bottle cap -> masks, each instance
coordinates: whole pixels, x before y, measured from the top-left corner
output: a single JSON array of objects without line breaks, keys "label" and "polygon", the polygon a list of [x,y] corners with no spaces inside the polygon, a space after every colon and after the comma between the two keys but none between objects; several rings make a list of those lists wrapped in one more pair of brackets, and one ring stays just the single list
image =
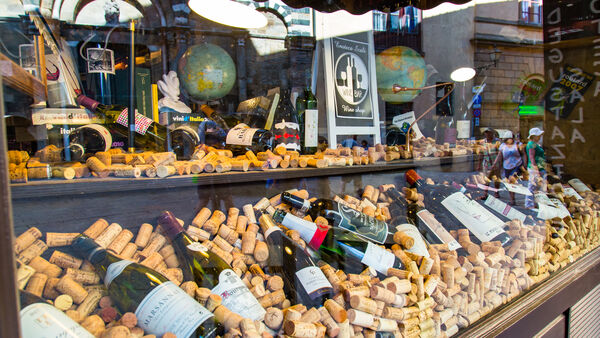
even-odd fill
[{"label": "bottle cap", "polygon": [[95,110],[99,104],[99,102],[92,99],[84,95],[79,95],[78,97],[77,95],[76,101],[78,104],[83,106],[91,110]]},{"label": "bottle cap", "polygon": [[417,174],[417,172],[412,169],[411,169],[407,171],[405,175],[406,181],[411,185],[415,184],[417,181],[422,179],[422,177],[421,176]]},{"label": "bottle cap", "polygon": [[315,250],[318,250],[325,238],[330,228],[328,225],[320,224],[315,224],[317,225],[317,229],[309,243],[308,242],[309,246]]},{"label": "bottle cap", "polygon": [[184,231],[183,227],[182,227],[173,214],[169,211],[163,211],[158,218],[158,223],[162,228],[167,236],[172,239],[180,233]]}]

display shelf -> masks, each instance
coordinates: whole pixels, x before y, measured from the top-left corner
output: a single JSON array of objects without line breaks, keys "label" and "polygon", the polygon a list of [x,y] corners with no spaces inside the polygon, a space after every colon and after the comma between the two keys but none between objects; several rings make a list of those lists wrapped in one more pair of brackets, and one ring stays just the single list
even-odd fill
[{"label": "display shelf", "polygon": [[443,166],[455,164],[465,164],[473,160],[472,154],[453,157],[424,158],[417,160],[410,159],[356,166],[317,168],[274,169],[263,171],[233,172],[223,173],[205,173],[194,175],[178,175],[165,178],[149,178],[145,177],[135,178],[89,178],[69,180],[54,179],[48,180],[38,180],[27,183],[11,184],[12,199],[21,199],[33,197],[41,197],[88,194],[108,192],[172,188],[221,184],[230,184],[271,180],[304,178],[324,176],[332,176],[350,174],[364,174],[385,171],[389,171],[413,168]]}]

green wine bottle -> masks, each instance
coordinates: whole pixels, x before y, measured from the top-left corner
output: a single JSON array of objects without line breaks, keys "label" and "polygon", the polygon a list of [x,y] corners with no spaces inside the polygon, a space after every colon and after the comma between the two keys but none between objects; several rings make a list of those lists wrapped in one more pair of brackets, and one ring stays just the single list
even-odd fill
[{"label": "green wine bottle", "polygon": [[308,154],[313,154],[317,151],[318,141],[318,119],[317,100],[310,87],[306,87],[304,94],[305,108],[301,123],[301,128],[303,139],[303,153]]},{"label": "green wine bottle", "polygon": [[230,310],[244,317],[262,321],[266,312],[248,288],[227,263],[204,246],[189,237],[171,212],[165,211],[158,217],[158,222],[172,242],[178,258],[182,261],[186,274],[190,274],[199,286],[212,289],[213,293],[222,296],[222,304]]},{"label": "green wine bottle", "polygon": [[23,338],[55,337],[74,338],[93,338],[94,336],[73,320],[64,313],[50,304],[46,300],[23,290],[19,291],[21,311],[20,309],[21,334]]},{"label": "green wine bottle", "polygon": [[216,321],[213,314],[197,302],[174,283],[158,272],[145,266],[127,260],[123,260],[100,247],[91,238],[81,235],[74,240],[71,246],[80,257],[89,260],[103,280],[108,289],[108,293],[117,307],[122,312],[134,312],[138,320],[138,324],[146,333],[161,336],[169,331],[179,337],[215,337],[224,333],[224,327]]}]

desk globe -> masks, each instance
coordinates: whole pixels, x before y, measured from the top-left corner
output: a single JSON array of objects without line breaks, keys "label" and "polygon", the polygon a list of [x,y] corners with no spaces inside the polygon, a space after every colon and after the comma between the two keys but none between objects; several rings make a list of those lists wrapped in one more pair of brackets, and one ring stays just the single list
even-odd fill
[{"label": "desk globe", "polygon": [[223,97],[229,93],[235,84],[236,78],[236,70],[234,62],[228,53],[222,48],[217,45],[206,43],[191,46],[188,48],[179,61],[177,70],[178,76],[186,92],[194,99],[203,101],[210,100],[215,100]]},{"label": "desk globe", "polygon": [[394,46],[383,51],[376,56],[376,70],[378,91],[384,101],[392,103],[400,103],[412,101],[420,92],[416,90],[406,91],[402,91],[394,94],[391,87],[395,84],[405,87],[416,88],[424,86],[426,81],[426,65],[424,59],[415,51],[409,47],[401,46]]}]

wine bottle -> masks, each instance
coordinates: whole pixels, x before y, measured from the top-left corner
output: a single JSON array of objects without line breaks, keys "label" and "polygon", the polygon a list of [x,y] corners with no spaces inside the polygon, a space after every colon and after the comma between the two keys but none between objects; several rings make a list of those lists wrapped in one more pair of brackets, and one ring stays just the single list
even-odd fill
[{"label": "wine bottle", "polygon": [[[143,150],[166,151],[168,145],[167,138],[170,137],[171,150],[181,159],[189,159],[199,141],[199,138],[195,130],[187,126],[182,126],[170,131],[165,127],[136,112],[135,123],[136,128],[135,144],[136,148]],[[105,127],[110,130],[113,137],[114,145],[118,147],[126,148],[128,136],[128,108],[117,105],[104,105],[90,98],[80,94],[77,98],[77,103],[83,106],[105,118]]]},{"label": "wine bottle", "polygon": [[300,151],[300,129],[298,121],[298,115],[291,103],[290,93],[290,89],[283,89],[281,93],[281,97],[276,109],[273,126],[273,132],[275,139],[275,145],[282,144],[287,150],[294,151]]},{"label": "wine bottle", "polygon": [[303,154],[313,154],[316,152],[318,144],[318,119],[317,100],[310,87],[308,85],[304,91],[305,109],[300,123],[303,139],[302,145],[303,145]]},{"label": "wine bottle", "polygon": [[60,310],[56,308],[40,297],[25,291],[19,291],[20,301],[20,307],[21,337],[26,338],[53,337],[76,338],[93,338],[94,336]]},{"label": "wine bottle", "polygon": [[72,161],[85,161],[87,157],[91,156],[97,152],[104,151],[108,151],[112,145],[112,137],[109,131],[104,126],[97,124],[88,124],[77,128],[69,134],[69,141],[62,151],[62,159],[67,162]]},{"label": "wine bottle", "polygon": [[284,292],[293,304],[303,304],[308,307],[318,306],[322,305],[325,300],[333,295],[333,288],[319,267],[316,266],[312,258],[295,242],[283,233],[267,212],[262,210],[257,212],[258,219],[269,249],[269,255],[267,269],[269,273],[280,275],[284,281]]},{"label": "wine bottle", "polygon": [[349,273],[359,273],[364,270],[364,265],[372,267],[378,272],[385,276],[389,268],[393,268],[404,269],[405,268],[399,259],[396,258],[394,254],[377,245],[365,240],[354,233],[343,228],[337,227],[319,226],[313,223],[279,209],[274,212],[272,219],[289,229],[298,231],[302,239],[307,242],[310,247],[317,251],[325,261]]},{"label": "wine bottle", "polygon": [[200,110],[210,119],[214,121],[222,128],[226,130],[230,129],[242,122],[237,119],[231,115],[226,115],[220,114],[215,110],[209,106],[205,104],[200,106]]},{"label": "wine bottle", "polygon": [[[446,244],[450,250],[459,250],[461,246],[440,223],[431,212],[426,209],[422,208],[417,203],[407,203],[406,199],[402,197],[398,190],[392,185],[388,185],[383,193],[393,200],[389,207],[392,218],[392,225],[395,219],[402,218],[403,214],[395,216],[395,213],[404,211],[410,224],[416,226],[420,233],[429,243],[436,244]],[[400,211],[394,212],[394,208]]]},{"label": "wine bottle", "polygon": [[138,324],[146,333],[161,336],[169,331],[179,337],[214,337],[224,334],[224,327],[216,321],[212,313],[202,306],[175,284],[158,272],[145,266],[127,260],[123,260],[103,249],[90,238],[84,235],[79,235],[73,242],[71,246],[80,257],[88,260],[95,268],[96,272],[100,275],[108,289],[108,293],[118,309],[123,313],[132,311],[138,319]]},{"label": "wine bottle", "polygon": [[159,224],[170,239],[178,257],[182,261],[185,272],[200,286],[212,289],[212,293],[222,296],[222,304],[230,310],[244,317],[262,321],[266,312],[244,283],[224,260],[210,251],[206,247],[190,238],[171,212],[165,211],[158,218]]},{"label": "wine bottle", "polygon": [[446,228],[456,229],[462,226],[468,229],[474,237],[476,242],[500,241],[504,246],[510,243],[512,239],[503,229],[504,222],[476,202],[468,198],[461,192],[449,186],[439,185],[429,185],[412,169],[406,172],[406,179],[409,184],[416,186],[417,190],[425,196],[426,207],[438,217],[441,215],[448,218],[449,222],[442,222]]},{"label": "wine bottle", "polygon": [[348,230],[368,240],[378,244],[389,244],[393,243],[393,236],[395,231],[389,227],[387,223],[364,214],[346,205],[327,199],[318,199],[312,202],[303,199],[287,192],[283,192],[281,198],[283,202],[310,215],[312,219],[321,216],[328,220],[329,224]]}]

